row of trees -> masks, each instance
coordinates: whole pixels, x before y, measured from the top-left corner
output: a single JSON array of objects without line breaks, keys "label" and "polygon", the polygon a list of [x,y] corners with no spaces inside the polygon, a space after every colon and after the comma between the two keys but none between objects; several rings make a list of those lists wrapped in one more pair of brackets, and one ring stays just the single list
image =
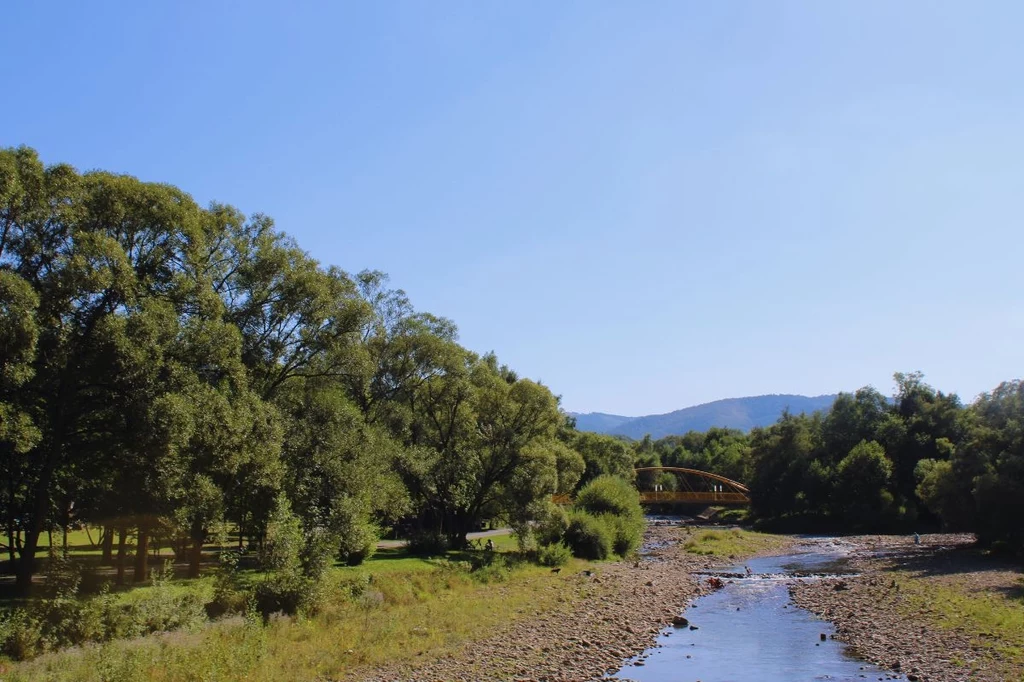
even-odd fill
[{"label": "row of trees", "polygon": [[567,492],[603,473],[629,473],[630,452],[615,440],[575,433],[548,387],[519,376],[491,355],[480,356],[460,346],[452,322],[414,309],[403,291],[390,289],[383,273],[366,271],[354,276],[315,262],[265,216],[246,217],[228,205],[199,206],[178,188],[105,172],[80,173],[66,165],[43,166],[33,149],[0,150],[0,514],[18,584],[26,591],[31,583],[40,534],[81,522],[104,526],[104,559],[117,564],[119,580],[124,578],[130,536],[135,538],[135,580],[146,579],[148,546],[154,537],[169,537],[189,555],[192,575],[199,573],[202,545],[213,529],[228,521],[245,537],[259,541],[282,494],[302,524],[305,538],[333,546],[340,558],[355,562],[372,550],[381,526],[407,519],[415,529],[457,545],[482,518],[523,516],[555,492]]},{"label": "row of trees", "polygon": [[[653,440],[648,438],[633,444],[635,461],[641,466],[680,466],[710,471],[747,483],[752,490],[753,511],[762,521],[786,520],[849,529],[907,528],[920,521],[936,520],[949,530],[975,530],[984,541],[1024,545],[1024,417],[1024,381],[1007,381],[966,407],[957,396],[940,392],[926,384],[920,373],[895,374],[896,396],[888,398],[872,388],[863,388],[851,394],[840,394],[828,412],[805,415],[784,414],[775,424],[746,433],[724,428]],[[671,488],[673,481],[651,481]]]}]

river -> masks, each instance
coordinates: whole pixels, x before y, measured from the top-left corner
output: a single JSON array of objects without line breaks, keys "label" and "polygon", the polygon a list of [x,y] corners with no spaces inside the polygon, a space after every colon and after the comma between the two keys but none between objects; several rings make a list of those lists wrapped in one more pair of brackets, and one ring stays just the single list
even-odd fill
[{"label": "river", "polygon": [[[725,587],[697,600],[682,614],[692,627],[666,628],[661,634],[655,647],[628,662],[614,677],[645,682],[772,682],[900,680],[904,678],[854,658],[844,644],[831,638],[833,627],[790,602],[787,584],[794,580],[814,580],[814,575],[844,573],[842,550],[819,545],[811,552],[753,559],[722,572]],[[746,578],[746,567],[753,573]]]}]

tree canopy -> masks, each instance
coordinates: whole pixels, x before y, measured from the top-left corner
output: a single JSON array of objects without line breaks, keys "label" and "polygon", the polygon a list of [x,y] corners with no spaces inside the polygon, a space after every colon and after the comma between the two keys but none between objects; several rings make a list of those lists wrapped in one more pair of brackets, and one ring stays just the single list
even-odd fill
[{"label": "tree canopy", "polygon": [[[19,586],[29,589],[40,534],[78,521],[103,526],[108,561],[113,535],[136,537],[136,580],[146,578],[148,542],[158,537],[187,553],[193,575],[199,572],[203,541],[228,522],[249,542],[263,543],[274,513],[296,519],[305,538],[328,543],[341,560],[356,562],[371,552],[382,528],[400,522],[459,543],[484,518],[511,518],[557,491],[572,491],[585,471],[584,458],[564,431],[565,417],[550,389],[503,366],[493,354],[479,355],[459,345],[453,322],[415,309],[404,291],[389,288],[386,274],[368,270],[353,275],[318,263],[262,214],[248,217],[229,205],[201,207],[179,188],[100,171],[81,173],[66,165],[45,166],[31,148],[0,149],[0,509]],[[630,466],[619,452],[618,470]]]}]

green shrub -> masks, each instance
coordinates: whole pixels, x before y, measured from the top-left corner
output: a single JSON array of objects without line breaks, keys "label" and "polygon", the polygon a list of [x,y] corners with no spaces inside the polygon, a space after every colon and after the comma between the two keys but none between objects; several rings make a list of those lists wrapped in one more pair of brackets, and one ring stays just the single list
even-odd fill
[{"label": "green shrub", "polygon": [[32,603],[27,609],[14,611],[0,620],[0,652],[15,659],[24,660],[46,652],[90,642],[102,642],[114,639],[136,637],[160,631],[194,628],[207,621],[202,596],[195,592],[177,590],[168,584],[169,570],[154,574],[154,586],[138,593],[130,602],[118,601],[105,586],[99,595],[90,599],[81,599],[71,590],[77,586],[74,580],[57,580],[46,589],[52,595]]},{"label": "green shrub", "polygon": [[315,598],[317,590],[318,582],[294,572],[280,572],[272,575],[257,584],[254,593],[255,607],[266,623],[273,614],[280,613],[293,616],[301,611],[315,611],[317,602]]},{"label": "green shrub", "polygon": [[227,551],[221,553],[219,557],[219,566],[214,579],[214,593],[212,601],[206,604],[207,615],[211,618],[215,618],[229,614],[243,614],[247,608],[249,593],[240,586],[238,571],[239,552]]},{"label": "green shrub", "polygon": [[112,607],[112,612],[118,620],[124,620],[120,627],[127,630],[134,630],[134,636],[163,631],[195,628],[206,621],[205,601],[198,592],[175,589],[170,583],[171,571],[169,561],[162,571],[154,573],[153,585],[127,606]]},{"label": "green shrub", "polygon": [[0,613],[0,653],[15,660],[26,660],[34,657],[46,651],[46,641],[41,622],[22,609],[17,609],[4,613]]},{"label": "green shrub", "polygon": [[265,539],[261,548],[260,562],[265,569],[283,572],[297,571],[301,564],[301,555],[305,542],[299,518],[293,513],[288,498],[282,493],[277,498],[269,520]]},{"label": "green shrub", "polygon": [[299,563],[303,575],[312,579],[317,580],[323,576],[333,563],[334,557],[337,550],[338,540],[337,536],[322,526],[316,526],[306,531],[302,547],[299,556]]},{"label": "green shrub", "polygon": [[612,551],[612,536],[603,520],[581,511],[575,511],[569,516],[569,520],[565,535],[565,542],[571,549],[574,556],[585,559],[596,560],[602,560],[608,558]]},{"label": "green shrub", "polygon": [[367,591],[372,581],[372,574],[357,574],[339,580],[335,583],[334,588],[335,594],[342,599],[349,600],[354,600],[358,598]]},{"label": "green shrub", "polygon": [[615,554],[624,557],[634,552],[639,548],[643,538],[644,522],[642,518],[617,516],[610,514],[605,514],[600,517],[612,534],[612,548]]},{"label": "green shrub", "polygon": [[524,560],[518,555],[493,552],[487,552],[475,555],[470,560],[470,575],[475,581],[483,583],[504,582],[508,579],[513,569]]},{"label": "green shrub", "polygon": [[639,500],[639,493],[631,483],[620,477],[608,475],[603,475],[591,481],[581,489],[577,495],[575,507],[596,516],[604,514],[610,514],[621,517],[638,517],[642,519],[643,513]]},{"label": "green shrub", "polygon": [[542,546],[551,545],[561,542],[569,523],[568,515],[562,507],[554,504],[549,504],[538,517],[534,532],[538,543]]},{"label": "green shrub", "polygon": [[506,563],[501,561],[497,561],[470,572],[470,576],[477,582],[487,584],[498,582],[506,582],[510,574],[510,566]]},{"label": "green shrub", "polygon": [[[639,502],[639,495],[635,488],[626,480],[617,476],[604,475],[595,479],[582,488],[578,494],[575,506],[577,514],[584,513],[598,520],[609,536],[610,551],[600,558],[605,558],[612,550],[616,554],[623,557],[638,549],[642,541],[644,526],[643,512]],[[570,541],[567,529],[566,540],[577,556],[584,556],[578,546],[584,540],[578,539]],[[595,548],[586,551],[590,554],[601,553]]]},{"label": "green shrub", "polygon": [[447,538],[442,534],[431,531],[416,531],[410,538],[407,547],[408,551],[412,554],[421,555],[437,555],[445,553],[449,548],[449,544]]},{"label": "green shrub", "polygon": [[560,542],[541,546],[538,552],[538,561],[541,565],[553,567],[561,566],[567,563],[572,555],[572,551],[564,544]]},{"label": "green shrub", "polygon": [[339,550],[339,557],[346,565],[353,566],[361,564],[366,560],[373,556],[380,536],[379,526],[367,521],[350,524],[342,535]]}]

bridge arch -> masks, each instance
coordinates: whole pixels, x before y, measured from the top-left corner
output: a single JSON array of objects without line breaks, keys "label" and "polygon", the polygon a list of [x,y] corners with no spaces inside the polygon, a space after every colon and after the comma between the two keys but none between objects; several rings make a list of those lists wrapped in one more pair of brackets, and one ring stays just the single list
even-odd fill
[{"label": "bridge arch", "polygon": [[641,467],[635,469],[636,474],[668,472],[684,475],[677,477],[684,489],[669,491],[640,491],[641,504],[673,503],[750,504],[750,490],[744,485],[731,479],[709,472],[681,467]]}]

